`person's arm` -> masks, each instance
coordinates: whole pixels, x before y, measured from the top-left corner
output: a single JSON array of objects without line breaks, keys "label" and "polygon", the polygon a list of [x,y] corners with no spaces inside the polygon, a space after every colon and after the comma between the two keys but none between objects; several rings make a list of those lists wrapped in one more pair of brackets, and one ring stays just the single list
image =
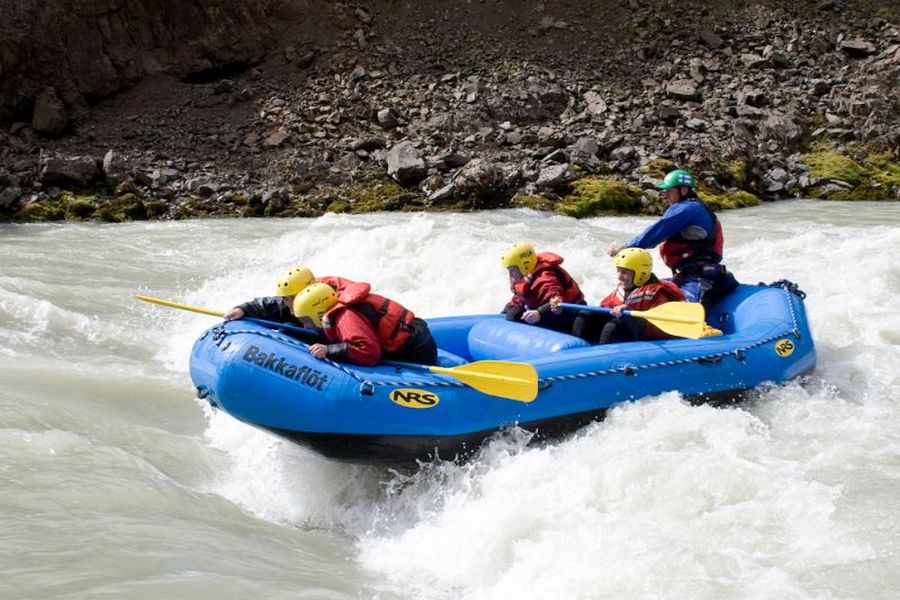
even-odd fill
[{"label": "person's arm", "polygon": [[337,361],[343,361],[366,366],[375,366],[381,359],[381,348],[376,333],[366,318],[351,309],[344,309],[335,316],[333,326],[338,342],[327,345],[327,358]]},{"label": "person's arm", "polygon": [[[227,320],[236,319],[247,317],[263,319],[276,322],[284,323],[293,322],[293,317],[286,303],[278,296],[260,297],[241,304],[226,312],[225,317]],[[237,317],[235,309],[239,309],[243,312]]]},{"label": "person's arm", "polygon": [[649,226],[642,232],[619,247],[619,249],[632,247],[649,249],[654,247],[690,225],[696,223],[699,216],[697,210],[703,210],[701,205],[696,202],[680,202],[669,207],[659,220]]}]

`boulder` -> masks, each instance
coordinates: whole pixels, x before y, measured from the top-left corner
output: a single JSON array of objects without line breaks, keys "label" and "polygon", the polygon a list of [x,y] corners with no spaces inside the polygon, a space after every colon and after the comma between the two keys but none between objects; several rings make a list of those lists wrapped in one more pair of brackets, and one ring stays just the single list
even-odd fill
[{"label": "boulder", "polygon": [[395,145],[388,151],[386,158],[388,175],[397,181],[402,185],[414,185],[423,179],[427,173],[425,163],[414,146],[410,143],[405,141]]}]

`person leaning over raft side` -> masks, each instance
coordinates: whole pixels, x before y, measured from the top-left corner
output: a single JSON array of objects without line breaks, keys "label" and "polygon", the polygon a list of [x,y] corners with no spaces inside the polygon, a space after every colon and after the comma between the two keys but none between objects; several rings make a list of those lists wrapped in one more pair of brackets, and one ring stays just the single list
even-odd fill
[{"label": "person leaning over raft side", "polygon": [[293,304],[293,313],[308,329],[311,325],[320,330],[331,343],[310,345],[309,352],[316,358],[352,363],[365,366],[374,366],[385,358],[426,365],[437,365],[437,347],[426,322],[398,303],[376,294],[371,294],[369,283],[352,283],[339,292],[326,283],[314,283],[296,295]]},{"label": "person leaning over raft side", "polygon": [[614,258],[619,284],[616,289],[600,302],[600,306],[612,309],[610,314],[582,311],[577,314],[573,325],[572,334],[585,340],[592,344],[601,344],[649,339],[663,339],[671,337],[644,319],[632,318],[622,314],[624,310],[647,310],[670,301],[683,301],[684,293],[672,281],[661,281],[652,272],[652,257],[648,251],[640,248],[627,248],[620,251]]},{"label": "person leaning over raft side", "polygon": [[236,320],[245,317],[257,318],[282,323],[296,323],[291,310],[293,300],[298,293],[312,283],[321,282],[329,284],[337,291],[354,282],[343,278],[330,276],[315,278],[311,270],[306,267],[300,266],[285,271],[276,282],[276,295],[272,296],[255,298],[230,309],[224,315],[224,320]]},{"label": "person leaning over raft side", "polygon": [[527,323],[554,330],[568,332],[572,326],[574,315],[570,312],[564,312],[558,307],[561,302],[585,304],[584,296],[578,285],[570,275],[560,266],[565,259],[549,251],[537,255],[531,243],[517,243],[501,255],[501,265],[508,270],[510,288],[514,295],[502,310],[508,320],[516,321],[521,320]]},{"label": "person leaning over raft side", "polygon": [[721,224],[715,215],[695,193],[696,182],[693,176],[685,170],[670,171],[658,186],[670,206],[658,221],[648,227],[640,234],[622,245],[610,244],[608,254],[615,257],[622,248],[652,248],[661,243],[660,253],[666,265],[672,269],[674,282],[681,288],[687,301],[709,303],[728,293],[738,284],[733,276],[721,263],[723,254],[724,238]]}]

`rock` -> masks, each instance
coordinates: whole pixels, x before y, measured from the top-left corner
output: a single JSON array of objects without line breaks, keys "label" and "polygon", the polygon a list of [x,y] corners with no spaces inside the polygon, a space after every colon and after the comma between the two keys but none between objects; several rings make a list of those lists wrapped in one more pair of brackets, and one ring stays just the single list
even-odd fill
[{"label": "rock", "polygon": [[708,126],[707,122],[701,119],[697,118],[690,118],[685,124],[686,127],[695,131],[705,131]]},{"label": "rock", "polygon": [[159,188],[164,186],[167,184],[182,178],[182,173],[176,169],[170,168],[161,168],[153,171],[150,176],[151,186],[154,188]]},{"label": "rock", "polygon": [[840,42],[839,47],[844,53],[853,58],[863,58],[875,54],[877,51],[876,47],[871,43],[862,39],[853,39]]},{"label": "rock", "polygon": [[569,182],[573,181],[577,176],[568,164],[557,164],[542,168],[535,184],[538,188],[556,189]]},{"label": "rock", "polygon": [[671,106],[662,106],[659,110],[657,114],[659,120],[668,125],[673,125],[682,117],[682,113],[678,108]]},{"label": "rock", "polygon": [[766,58],[754,53],[745,53],[740,56],[740,60],[746,67],[751,68],[755,68],[760,67],[766,63]]},{"label": "rock", "polygon": [[119,153],[113,150],[107,151],[102,160],[102,170],[107,181],[113,185],[117,185],[130,176],[132,171]]},{"label": "rock", "polygon": [[386,143],[384,139],[376,137],[367,137],[353,140],[350,144],[350,148],[354,151],[362,150],[368,152],[385,147]]},{"label": "rock", "polygon": [[57,94],[56,89],[48,88],[37,96],[34,107],[32,122],[32,128],[38,132],[50,136],[61,136],[68,127],[68,115],[64,104]]},{"label": "rock", "polygon": [[101,172],[100,166],[96,158],[89,156],[75,156],[66,158],[52,158],[45,161],[42,168],[40,180],[44,184],[65,186],[74,184],[83,187],[87,186],[100,176]]},{"label": "rock", "polygon": [[604,114],[608,109],[607,103],[601,95],[593,91],[589,91],[584,94],[584,99],[589,113],[596,115]]},{"label": "rock", "polygon": [[438,165],[449,169],[462,167],[470,161],[469,157],[457,152],[451,152],[440,156],[439,155],[436,161]]},{"label": "rock", "polygon": [[803,129],[791,117],[775,113],[771,113],[762,121],[762,130],[764,139],[768,139],[773,138],[791,145],[795,144],[801,141],[803,137]]},{"label": "rock", "polygon": [[708,30],[702,30],[699,35],[702,42],[708,47],[715,50],[721,48],[724,43],[724,40],[713,32]]},{"label": "rock", "polygon": [[0,209],[8,210],[15,207],[23,196],[23,191],[17,187],[5,187],[0,190]]},{"label": "rock", "polygon": [[267,135],[263,141],[263,145],[270,148],[280,147],[290,137],[290,133],[282,129],[278,129],[267,134]]},{"label": "rock", "polygon": [[700,97],[695,82],[691,80],[675,80],[666,84],[666,93],[671,97],[682,100],[689,100],[694,101],[699,100]]},{"label": "rock", "polygon": [[468,162],[452,179],[458,193],[463,194],[474,194],[481,198],[491,198],[503,189],[504,177],[502,171],[494,164],[482,158],[477,158]]},{"label": "rock", "polygon": [[391,108],[387,108],[377,111],[376,120],[379,126],[386,130],[394,129],[400,125],[400,119],[398,113]]},{"label": "rock", "polygon": [[439,205],[455,199],[457,192],[455,184],[452,182],[429,194],[428,199],[433,205]]},{"label": "rock", "polygon": [[414,146],[408,142],[402,142],[395,145],[388,151],[386,159],[388,175],[397,181],[402,185],[414,185],[423,179],[427,173],[424,161],[420,156]]}]

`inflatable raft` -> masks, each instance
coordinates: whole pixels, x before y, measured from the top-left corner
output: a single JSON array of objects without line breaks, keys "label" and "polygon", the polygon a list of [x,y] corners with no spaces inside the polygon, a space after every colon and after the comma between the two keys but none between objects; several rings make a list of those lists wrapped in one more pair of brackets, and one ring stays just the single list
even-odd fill
[{"label": "inflatable raft", "polygon": [[434,458],[455,459],[471,453],[500,428],[516,425],[548,437],[568,433],[603,415],[613,405],[675,390],[690,398],[722,398],[768,382],[780,383],[814,371],[816,354],[803,303],[803,293],[787,281],[768,286],[742,285],[707,311],[708,324],[723,331],[723,336],[590,346],[579,338],[489,315],[442,317],[427,320],[440,349],[441,365],[449,369],[475,361],[494,360],[531,364],[537,372],[537,391],[533,401],[523,402],[480,391],[459,377],[393,365],[362,367],[311,358],[305,342],[294,335],[242,320],[222,323],[206,331],[193,345],[189,371],[200,396],[237,419],[287,439],[332,459],[360,463],[401,465]]}]

